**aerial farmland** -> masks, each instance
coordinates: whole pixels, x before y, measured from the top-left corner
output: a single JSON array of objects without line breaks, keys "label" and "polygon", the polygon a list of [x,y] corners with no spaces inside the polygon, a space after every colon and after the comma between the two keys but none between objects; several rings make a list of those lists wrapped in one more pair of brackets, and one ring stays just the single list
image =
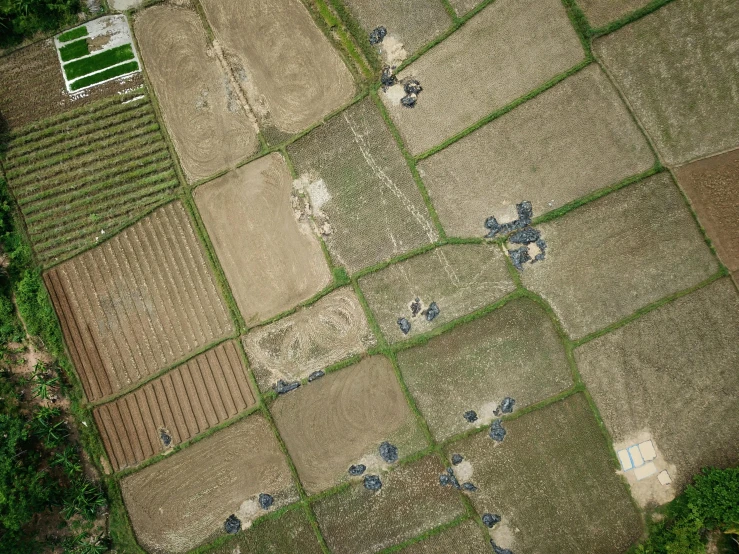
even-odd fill
[{"label": "aerial farmland", "polygon": [[[87,2],[73,19],[0,51],[0,209],[16,226],[0,246],[0,290],[6,273],[33,358],[56,358],[60,402],[87,477],[102,497],[77,541],[38,522],[14,529],[36,534],[47,553],[185,554],[308,553],[500,554],[737,553],[739,521],[714,519],[696,528],[697,551],[662,548],[682,501],[711,472],[737,472],[739,447],[739,6],[732,0],[150,0]],[[23,309],[29,297],[45,309],[43,333]],[[22,282],[33,277],[38,288],[24,294]],[[18,286],[12,264],[26,263]]]}]

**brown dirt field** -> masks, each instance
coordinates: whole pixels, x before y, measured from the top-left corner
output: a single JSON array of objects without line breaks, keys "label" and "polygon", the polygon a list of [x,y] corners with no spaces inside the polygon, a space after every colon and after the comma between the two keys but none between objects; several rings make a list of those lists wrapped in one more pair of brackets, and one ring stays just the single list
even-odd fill
[{"label": "brown dirt field", "polygon": [[438,477],[444,470],[437,456],[431,455],[413,463],[401,466],[389,473],[381,475],[383,486],[378,493],[367,490],[359,483],[335,495],[321,499],[313,505],[318,522],[330,551],[336,554],[363,554],[377,551],[402,542],[464,514],[464,507],[457,492],[451,487],[439,487]]},{"label": "brown dirt field", "polygon": [[331,228],[324,238],[328,249],[336,264],[345,266],[350,273],[437,240],[438,236],[423,199],[408,165],[387,125],[372,98],[366,98],[289,146],[288,152],[301,179],[299,185],[304,187],[311,201],[314,219],[322,225],[325,221]]},{"label": "brown dirt field", "polygon": [[135,14],[134,28],[143,61],[158,98],[163,114],[188,180],[192,182],[229,168],[256,151],[259,146],[256,127],[239,101],[237,92],[233,90],[229,78],[209,44],[200,19],[195,11],[168,5],[158,5]]},{"label": "brown dirt field", "polygon": [[617,474],[603,434],[584,396],[578,393],[562,401],[503,424],[508,434],[497,447],[484,431],[450,446],[447,452],[461,454],[472,466],[471,481],[480,489],[469,497],[478,514],[489,513],[501,515],[502,519],[491,531],[491,536],[500,547],[511,549],[515,554],[608,553],[623,553],[641,535],[642,527],[640,516],[633,505],[626,487]]},{"label": "brown dirt field", "polygon": [[611,22],[649,4],[651,0],[577,0],[577,3],[585,14],[591,27],[596,28],[602,27]]},{"label": "brown dirt field", "polygon": [[254,406],[256,400],[235,342],[226,342],[115,401],[96,408],[93,413],[111,463],[115,471],[133,466],[153,456],[167,451],[161,440],[160,431],[165,430],[170,436],[174,447]]},{"label": "brown dirt field", "polygon": [[578,198],[648,169],[654,164],[654,155],[617,93],[596,64],[591,65],[552,88],[420,163],[418,167],[445,230],[452,236],[483,236],[487,231],[482,224],[490,214],[504,222],[514,205],[524,200],[531,200],[536,217]]},{"label": "brown dirt field", "polygon": [[[493,245],[446,245],[432,251],[395,264],[387,268],[364,277],[359,281],[360,287],[384,336],[392,343],[424,333],[494,302],[516,289],[507,269],[504,255],[498,247]],[[428,322],[422,312],[413,317],[410,306],[416,297],[420,299],[424,311],[434,301],[439,307],[440,313],[432,322]],[[407,336],[402,333],[396,320],[404,316],[411,324],[411,329]]]},{"label": "brown dirt field", "polygon": [[653,140],[667,165],[676,165],[739,146],[739,117],[727,117],[739,103],[739,58],[736,54],[736,45],[739,38],[739,13],[734,2],[723,0],[686,0],[671,3],[637,21],[595,41],[594,51],[623,92],[633,111]]},{"label": "brown dirt field", "polygon": [[312,372],[364,351],[377,342],[369,328],[364,312],[353,290],[347,287],[334,291],[308,307],[299,309],[296,313],[271,324],[250,331],[243,340],[251,368],[262,392],[268,390],[280,379],[288,381],[305,378]]},{"label": "brown dirt field", "polygon": [[399,74],[400,79],[411,77],[418,79],[423,87],[416,106],[411,110],[401,106],[392,89],[380,95],[412,154],[418,154],[438,144],[475,123],[489,113],[508,104],[583,60],[584,51],[560,0],[501,0],[492,3],[441,44],[436,46]]},{"label": "brown dirt field", "polygon": [[577,209],[559,219],[537,226],[548,245],[546,261],[527,266],[521,274],[523,285],[544,297],[556,312],[564,328],[572,338],[579,338],[620,320],[650,303],[696,284],[718,271],[718,264],[705,242],[682,196],[666,171],[619,190]]},{"label": "brown dirt field", "polygon": [[286,459],[267,421],[260,415],[255,414],[159,462],[121,480],[121,489],[134,531],[140,544],[150,552],[156,554],[182,553],[224,534],[223,523],[232,513],[240,517],[243,526],[256,517],[265,513],[257,504],[259,493],[269,493],[274,499],[272,511],[297,500],[298,496]]},{"label": "brown dirt field", "polygon": [[292,180],[288,167],[280,154],[275,153],[250,163],[196,189],[194,194],[197,205],[239,307],[247,325],[256,324],[295,306],[318,292],[330,283],[332,278],[319,242],[307,217],[302,215],[299,221],[291,203],[293,196]]},{"label": "brown dirt field", "polygon": [[462,16],[471,10],[479,4],[482,3],[482,0],[449,0],[449,4],[453,7],[458,16]]},{"label": "brown dirt field", "polygon": [[65,339],[89,401],[95,401],[125,389],[233,332],[233,324],[207,260],[204,249],[193,229],[188,216],[179,201],[166,205],[101,245],[58,266],[43,275],[60,321]]},{"label": "brown dirt field", "polygon": [[0,131],[2,130],[3,118],[10,129],[16,129],[35,121],[59,114],[121,91],[137,88],[144,83],[140,74],[103,84],[72,95],[66,92],[60,65],[52,38],[23,48],[9,55],[0,57]]},{"label": "brown dirt field", "polygon": [[[441,441],[474,427],[488,423],[493,419],[493,411],[507,395],[516,400],[514,411],[550,397],[572,386],[572,379],[564,347],[548,315],[539,305],[528,299],[517,299],[473,322],[461,325],[421,346],[398,352],[398,361],[404,380],[436,439]],[[462,417],[467,410],[476,410],[479,420],[471,424]]]},{"label": "brown dirt field", "polygon": [[487,554],[491,552],[489,544],[483,538],[480,528],[473,521],[467,521],[453,528],[413,544],[398,551],[399,554]]},{"label": "brown dirt field", "polygon": [[235,71],[252,109],[263,127],[272,127],[283,133],[296,133],[306,128],[350,100],[355,92],[355,86],[350,72],[299,0],[272,0],[268,2],[229,2],[205,0],[201,4],[218,40],[228,55],[233,56],[239,64]]},{"label": "brown dirt field", "polygon": [[649,431],[668,463],[676,465],[677,472],[669,472],[678,491],[702,468],[710,466],[722,467],[733,466],[739,462],[739,399],[736,394],[739,384],[739,349],[739,297],[730,279],[724,278],[647,314],[623,327],[587,343],[575,350],[575,357],[581,374],[615,443],[642,431]]},{"label": "brown dirt field", "polygon": [[372,474],[386,466],[378,453],[378,446],[386,440],[397,447],[400,459],[406,457],[428,446],[407,403],[390,361],[383,356],[374,356],[363,360],[355,365],[330,374],[277,400],[270,408],[281,436],[297,469],[301,482],[309,494],[315,494],[349,478],[347,471],[351,464],[364,463]]},{"label": "brown dirt field", "polygon": [[675,172],[678,183],[689,199],[700,221],[723,263],[733,272],[739,271],[739,194],[739,149],[727,153],[702,160],[678,168]]}]

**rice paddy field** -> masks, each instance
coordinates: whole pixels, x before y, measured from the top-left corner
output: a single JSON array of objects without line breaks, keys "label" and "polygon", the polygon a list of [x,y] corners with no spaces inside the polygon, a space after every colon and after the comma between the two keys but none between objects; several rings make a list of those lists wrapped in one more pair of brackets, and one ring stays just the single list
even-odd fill
[{"label": "rice paddy field", "polygon": [[108,529],[116,553],[468,554],[625,553],[645,537],[654,511],[679,494],[702,467],[739,464],[739,289],[739,134],[732,114],[739,103],[739,12],[731,0],[411,0],[259,0],[240,2],[164,0],[101,16],[0,57],[0,182],[7,192],[65,343],[84,425],[110,493]]}]

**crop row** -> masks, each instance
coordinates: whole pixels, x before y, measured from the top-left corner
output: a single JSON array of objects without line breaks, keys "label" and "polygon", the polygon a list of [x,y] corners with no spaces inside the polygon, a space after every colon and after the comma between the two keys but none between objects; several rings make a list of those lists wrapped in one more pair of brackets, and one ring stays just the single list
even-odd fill
[{"label": "crop row", "polygon": [[98,53],[86,58],[70,62],[64,65],[64,71],[68,80],[75,79],[134,58],[132,44],[128,43]]},{"label": "crop row", "polygon": [[75,91],[91,85],[130,73],[138,71],[139,67],[138,62],[134,61],[118,65],[117,65],[106,70],[76,80],[70,84],[71,90]]}]

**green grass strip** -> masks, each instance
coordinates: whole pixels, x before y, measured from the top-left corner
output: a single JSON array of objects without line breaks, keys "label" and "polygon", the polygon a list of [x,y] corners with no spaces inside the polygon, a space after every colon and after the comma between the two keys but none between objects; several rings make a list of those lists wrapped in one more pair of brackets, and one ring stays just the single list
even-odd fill
[{"label": "green grass strip", "polygon": [[136,71],[139,69],[138,63],[134,61],[128,63],[116,66],[102,72],[78,80],[71,84],[71,89],[75,90],[122,75]]},{"label": "green grass strip", "polygon": [[74,61],[64,65],[64,71],[68,80],[72,80],[120,63],[129,60],[134,59],[134,55],[132,45],[128,43],[102,52],[81,60]]},{"label": "green grass strip", "polygon": [[87,35],[88,33],[86,26],[82,26],[63,33],[57,38],[61,42],[67,42]]},{"label": "green grass strip", "polygon": [[657,10],[674,0],[653,0],[646,5],[604,26],[594,29],[591,28],[589,34],[594,38],[608,34],[617,30],[624,26],[633,22]]},{"label": "green grass strip", "polygon": [[59,51],[62,61],[66,62],[75,59],[80,58],[89,54],[89,48],[86,39],[81,39],[68,44],[59,49]]}]

